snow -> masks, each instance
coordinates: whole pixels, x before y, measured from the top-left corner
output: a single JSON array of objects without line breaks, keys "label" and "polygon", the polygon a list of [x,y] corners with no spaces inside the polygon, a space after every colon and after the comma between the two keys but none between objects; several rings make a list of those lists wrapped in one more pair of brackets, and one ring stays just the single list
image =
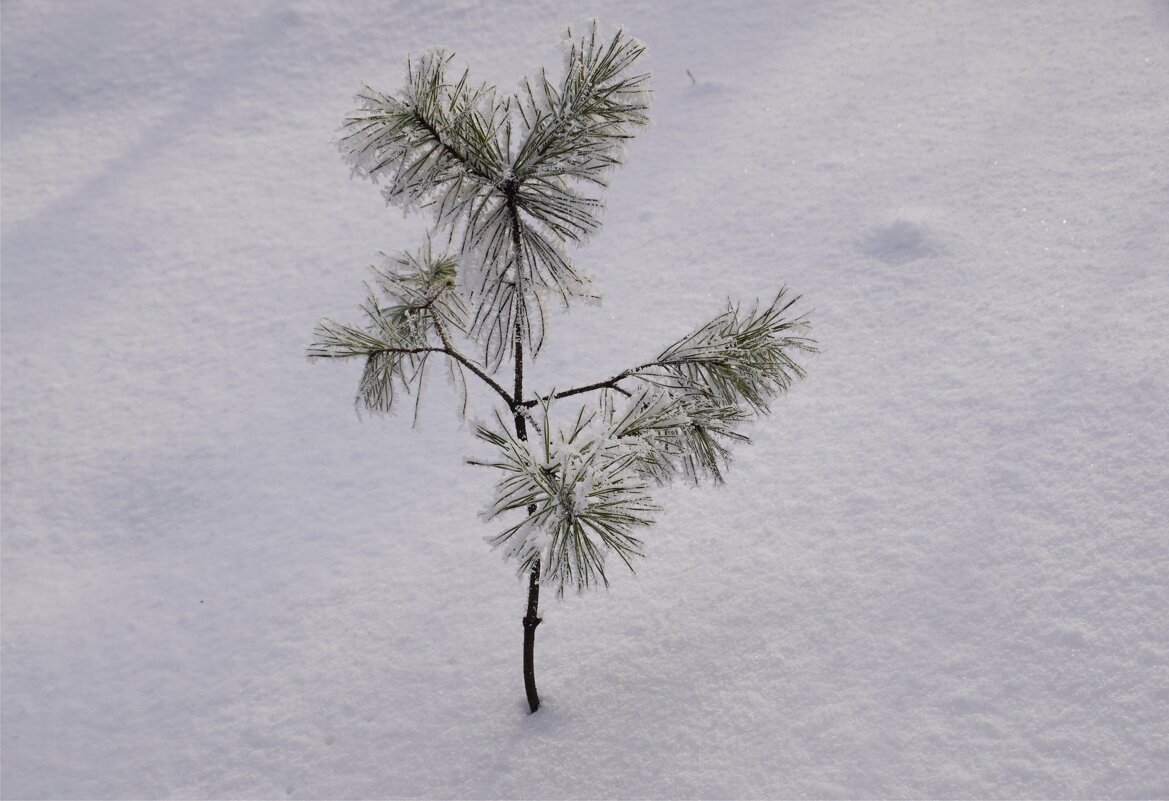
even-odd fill
[{"label": "snow", "polygon": [[[1155,0],[1004,3],[674,1],[504,4],[298,0],[259,2],[5,2],[2,23],[2,600],[0,765],[4,798],[321,797],[1169,797],[1169,337],[1169,8]],[[593,16],[621,25],[650,47],[654,119],[612,181],[603,228],[576,257],[606,301],[551,321],[548,351],[528,376],[536,389],[591,382],[645,359],[734,300],[770,299],[782,283],[803,296],[823,352],[740,452],[724,488],[668,489],[636,577],[617,575],[611,591],[544,601],[535,659],[544,708],[526,716],[520,669],[523,580],[482,541],[499,526],[478,521],[495,476],[462,461],[477,450],[455,393],[435,380],[416,432],[408,416],[360,419],[351,409],[359,364],[308,364],[303,355],[317,318],[353,319],[370,260],[420,244],[426,222],[387,209],[371,185],[351,180],[331,141],[363,80],[388,93],[401,86],[407,57],[440,43],[501,88],[558,61],[558,33]],[[488,415],[492,397],[478,393],[471,414]]]}]

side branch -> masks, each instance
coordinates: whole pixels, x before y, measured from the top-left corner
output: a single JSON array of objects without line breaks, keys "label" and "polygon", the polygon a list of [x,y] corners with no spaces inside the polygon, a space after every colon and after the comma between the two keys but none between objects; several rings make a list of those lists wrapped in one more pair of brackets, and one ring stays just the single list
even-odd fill
[{"label": "side branch", "polygon": [[530,408],[548,401],[572,396],[602,389],[612,389],[630,398],[631,393],[619,386],[618,382],[644,368],[640,367],[633,370],[627,370],[609,379],[563,391],[557,392],[520,403],[521,407]]},{"label": "side branch", "polygon": [[632,393],[621,387],[619,382],[628,378],[640,378],[639,374],[651,368],[664,366],[661,362],[653,361],[621,372],[608,379],[543,396],[538,396],[534,399],[521,402],[519,405],[526,408],[531,408],[541,403],[603,389],[612,389],[627,397],[632,397]]},{"label": "side branch", "polygon": [[489,376],[486,371],[454,348],[449,339],[447,333],[439,315],[434,311],[432,307],[428,305],[427,309],[433,320],[437,332],[443,345],[440,351],[464,366],[491,388],[504,400],[510,410],[516,411],[517,407],[515,399],[504,390],[502,386]]},{"label": "side branch", "polygon": [[500,396],[510,410],[515,410],[517,405],[512,396],[509,394],[480,367],[462,354],[452,348],[444,347],[440,351],[467,368]]},{"label": "side branch", "polygon": [[787,390],[793,381],[804,376],[803,368],[794,360],[795,352],[816,353],[815,342],[800,334],[808,325],[806,317],[789,318],[784,315],[799,298],[786,299],[786,290],[781,290],[770,304],[763,308],[756,307],[745,312],[733,306],[661,352],[654,360],[626,370],[604,380],[520,402],[521,407],[529,408],[546,401],[598,390],[611,389],[630,396],[619,384],[624,379],[634,379],[671,388],[684,393],[696,393],[710,397],[720,406],[745,406],[758,413],[766,413],[768,400]]},{"label": "side branch", "polygon": [[311,358],[350,358],[357,356],[373,357],[382,354],[415,355],[427,353],[442,353],[467,368],[500,396],[510,410],[517,410],[517,405],[512,397],[478,365],[449,345],[444,335],[444,346],[372,348],[361,352],[347,353],[332,353],[324,351],[318,351],[310,353]]},{"label": "side branch", "polygon": [[458,163],[471,174],[487,184],[494,184],[497,179],[486,171],[468,155],[461,152],[449,143],[446,137],[442,136],[438,129],[422,112],[416,105],[411,105],[410,110],[415,121],[425,129],[445,154]]}]

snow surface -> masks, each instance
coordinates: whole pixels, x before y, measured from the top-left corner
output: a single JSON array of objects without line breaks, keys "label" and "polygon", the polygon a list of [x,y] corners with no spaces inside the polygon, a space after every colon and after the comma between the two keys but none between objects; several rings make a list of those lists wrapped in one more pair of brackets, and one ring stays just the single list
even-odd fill
[{"label": "snow surface", "polygon": [[[2,788],[4,798],[248,797],[1169,797],[1169,5],[1160,0],[718,2],[714,0],[535,2],[6,0],[2,8],[2,399],[3,403]],[[442,43],[505,89],[541,63],[559,64],[558,32],[593,15],[625,25],[650,46],[655,119],[613,181],[605,228],[576,259],[596,276],[606,304],[556,321],[533,387],[597,379],[649,355],[735,298],[767,297],[783,282],[802,294],[824,352],[742,451],[725,488],[669,489],[637,577],[618,576],[612,591],[547,601],[536,649],[542,711],[526,716],[519,663],[524,585],[483,539],[496,529],[479,521],[494,475],[462,464],[475,447],[449,390],[436,380],[418,432],[408,417],[358,419],[351,405],[359,364],[308,364],[303,354],[319,315],[351,319],[375,251],[417,247],[426,221],[387,210],[371,186],[351,180],[330,142],[362,79],[394,92],[408,55]]]}]

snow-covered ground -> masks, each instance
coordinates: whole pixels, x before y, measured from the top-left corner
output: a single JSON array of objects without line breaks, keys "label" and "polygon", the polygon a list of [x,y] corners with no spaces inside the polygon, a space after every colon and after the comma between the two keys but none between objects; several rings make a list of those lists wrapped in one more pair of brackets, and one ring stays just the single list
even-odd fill
[{"label": "snow-covered ground", "polygon": [[[1164,0],[989,2],[831,2],[348,0],[241,1],[5,0],[2,9],[2,795],[6,798],[249,797],[1169,797],[1169,18]],[[619,575],[611,592],[547,600],[535,656],[544,708],[526,716],[519,667],[524,585],[482,539],[496,529],[480,522],[494,476],[462,463],[476,448],[447,388],[435,381],[418,431],[408,417],[357,419],[352,406],[359,364],[308,364],[303,354],[319,315],[350,319],[375,251],[416,247],[427,221],[386,210],[372,186],[350,180],[331,141],[362,80],[396,91],[408,55],[440,42],[504,89],[542,63],[557,65],[559,31],[592,16],[623,24],[650,46],[655,119],[612,184],[605,227],[576,260],[596,275],[607,302],[557,321],[533,386],[567,385],[612,374],[711,316],[729,296],[750,300],[786,283],[803,296],[823,352],[740,454],[725,488],[669,489],[637,576]]]}]

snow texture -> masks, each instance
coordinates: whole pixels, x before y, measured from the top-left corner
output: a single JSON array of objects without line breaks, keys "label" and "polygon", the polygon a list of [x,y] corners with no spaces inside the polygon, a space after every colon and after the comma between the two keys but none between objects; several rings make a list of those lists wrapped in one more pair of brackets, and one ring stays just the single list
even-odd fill
[{"label": "snow texture", "polygon": [[[1169,6],[1159,0],[999,2],[651,0],[627,3],[326,0],[14,1],[3,3],[2,46],[2,788],[4,798],[230,798],[1169,797]],[[462,462],[475,448],[452,389],[434,381],[417,432],[408,417],[359,419],[351,406],[360,364],[310,364],[302,357],[317,317],[351,318],[370,259],[420,244],[427,220],[387,210],[374,187],[351,180],[331,141],[362,82],[396,92],[408,57],[440,43],[498,87],[558,61],[557,33],[594,15],[649,44],[654,124],[637,138],[607,194],[606,224],[574,260],[595,277],[606,304],[552,320],[546,354],[528,373],[532,388],[586,384],[647,358],[734,299],[770,298],[782,283],[804,296],[823,352],[739,454],[724,488],[666,489],[636,577],[615,574],[613,590],[546,600],[535,654],[544,707],[526,716],[519,668],[524,585],[483,539],[494,532],[477,518],[495,477]],[[490,415],[491,396],[477,393],[471,415]]]}]

